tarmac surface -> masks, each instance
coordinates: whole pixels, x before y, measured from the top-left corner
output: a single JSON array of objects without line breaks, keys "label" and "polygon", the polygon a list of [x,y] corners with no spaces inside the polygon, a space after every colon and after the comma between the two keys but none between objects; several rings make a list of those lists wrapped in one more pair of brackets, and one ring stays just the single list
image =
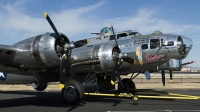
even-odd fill
[{"label": "tarmac surface", "polygon": [[[118,111],[132,111],[151,112],[149,111],[158,112],[191,112],[195,111],[196,112],[200,112],[200,101],[196,100],[166,100],[144,99],[139,99],[139,101],[138,102],[134,102],[131,98],[125,98],[107,97],[89,96],[85,96],[82,102],[82,104],[76,105],[67,105],[63,104],[63,102],[61,98],[61,95],[59,90],[54,90],[39,92],[32,90],[19,90],[13,91],[15,90],[9,91],[10,90],[2,91],[0,89],[0,111],[3,112],[65,112],[69,111],[76,112],[97,112]],[[193,95],[200,96],[200,89],[174,89],[172,90],[166,89],[167,92],[171,92],[181,94],[188,94]]]}]

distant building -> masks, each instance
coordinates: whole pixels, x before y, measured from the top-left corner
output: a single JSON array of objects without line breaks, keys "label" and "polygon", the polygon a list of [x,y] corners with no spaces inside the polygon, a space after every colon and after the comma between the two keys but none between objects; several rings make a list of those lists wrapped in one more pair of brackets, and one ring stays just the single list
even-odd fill
[{"label": "distant building", "polygon": [[193,67],[183,66],[181,70],[181,71],[186,72],[196,72],[200,70],[198,69]]}]

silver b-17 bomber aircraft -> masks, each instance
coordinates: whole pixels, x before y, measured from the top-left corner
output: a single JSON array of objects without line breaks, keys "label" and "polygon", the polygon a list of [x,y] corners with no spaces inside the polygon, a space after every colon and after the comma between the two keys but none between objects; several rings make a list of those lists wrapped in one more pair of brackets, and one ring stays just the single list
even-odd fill
[{"label": "silver b-17 bomber aircraft", "polygon": [[[96,35],[96,37],[81,40],[71,43],[67,36],[58,32],[56,28],[47,13],[45,11],[44,15],[47,20],[54,31],[54,33],[47,33],[32,37],[21,41],[12,45],[0,45],[0,72],[2,72],[0,75],[0,82],[6,82],[6,78],[11,74],[17,74],[14,76],[33,76],[32,83],[35,90],[40,91],[45,90],[48,82],[55,82],[60,81],[61,92],[64,102],[68,104],[76,104],[80,102],[86,92],[110,90],[115,88],[115,83],[118,83],[118,91],[121,92],[134,93],[135,85],[132,79],[136,77],[141,73],[144,73],[148,81],[151,77],[149,73],[161,70],[163,86],[165,84],[165,70],[176,71],[180,70],[182,65],[182,60],[187,57],[188,54],[192,47],[192,40],[184,36],[169,34],[164,34],[158,31],[148,35],[142,35],[136,31],[129,30],[120,32],[115,32],[113,26],[103,28],[99,33],[91,33]],[[130,73],[136,73],[136,75],[132,75],[129,79],[121,79],[119,75],[126,75]],[[170,73],[170,77],[172,80],[172,76]]]}]

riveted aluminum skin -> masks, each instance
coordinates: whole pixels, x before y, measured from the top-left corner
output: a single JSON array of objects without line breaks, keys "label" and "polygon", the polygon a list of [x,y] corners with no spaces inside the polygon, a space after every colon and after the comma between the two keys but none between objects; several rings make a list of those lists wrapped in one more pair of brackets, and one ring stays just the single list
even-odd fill
[{"label": "riveted aluminum skin", "polygon": [[85,61],[97,58],[99,57],[93,55],[93,51],[95,47],[96,46],[82,46],[84,47],[80,47],[72,50],[71,57],[74,61],[73,62],[73,63]]},{"label": "riveted aluminum skin", "polygon": [[[182,36],[169,34],[164,34],[166,35],[162,35],[168,38],[165,38],[165,45],[167,45],[169,41],[170,42],[174,42],[174,45],[170,46],[168,46],[166,47],[170,49],[173,51],[168,54],[171,58],[180,59],[182,60],[183,59],[187,56],[189,52],[192,48],[192,40],[186,37]],[[185,51],[186,52],[182,53],[178,50],[183,46],[185,45],[186,49],[185,47]],[[176,56],[179,55],[179,57]]]},{"label": "riveted aluminum skin", "polygon": [[[184,42],[184,41],[181,36],[176,35],[164,34],[166,35],[157,36],[157,37],[153,36],[145,37],[140,37],[144,39],[146,39],[143,44],[148,44],[146,45],[151,46],[149,40],[154,39],[158,39],[163,42],[159,43],[162,44],[166,45],[166,47],[157,47],[153,49],[150,49],[150,47],[146,49],[142,49],[142,44],[136,44],[134,43],[140,39],[136,38],[131,38],[124,40],[118,41],[119,46],[123,55],[127,56],[135,60],[132,64],[124,62],[123,62],[121,67],[120,68],[120,74],[125,74],[135,72],[139,70],[150,70],[153,68],[155,69],[156,67],[168,62],[168,60],[172,59],[176,59],[181,60],[182,58],[178,50],[180,47]],[[111,73],[113,70],[114,63],[113,54],[113,48],[117,46],[116,45],[115,41],[110,41],[110,42],[99,45],[94,45],[84,46],[79,48],[73,49],[72,56],[74,60],[73,63],[91,60],[94,59],[98,59],[100,60],[100,64],[92,64],[91,63],[92,67],[88,65],[83,67],[89,67],[83,69],[80,67],[73,67],[71,68],[71,72],[75,73],[82,72],[87,72],[88,70],[92,70],[97,73]],[[138,61],[138,57],[136,55],[136,48],[140,48],[142,53],[143,62],[145,63],[141,67]],[[153,55],[158,57],[163,56],[165,57],[161,58],[162,61],[154,61],[149,63],[147,59],[147,57],[150,54],[154,59]],[[168,42],[173,42],[173,45],[169,45]],[[171,69],[175,66],[167,66],[169,67],[173,67],[169,69]],[[177,67],[173,69],[177,69]],[[188,50],[187,53],[189,52]]]},{"label": "riveted aluminum skin", "polygon": [[[71,57],[74,61],[72,62],[74,63],[86,61],[95,59],[99,59],[100,63],[100,64],[93,65],[94,67],[95,72],[100,73],[111,72],[113,68],[114,65],[112,52],[114,47],[116,46],[113,44],[104,44],[102,45],[90,46],[86,46],[74,49],[73,49]],[[71,73],[76,71],[77,72],[87,72],[87,69],[80,69],[80,67],[72,67],[70,70]]]}]

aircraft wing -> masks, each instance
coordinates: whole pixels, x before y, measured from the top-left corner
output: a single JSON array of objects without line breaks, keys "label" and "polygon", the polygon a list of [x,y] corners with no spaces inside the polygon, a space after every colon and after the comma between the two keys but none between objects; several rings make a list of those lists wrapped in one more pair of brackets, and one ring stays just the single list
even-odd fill
[{"label": "aircraft wing", "polygon": [[4,45],[0,44],[0,65],[9,66],[11,67],[12,65],[12,63],[11,63],[16,53],[17,50],[18,49],[13,46],[8,45]]}]

